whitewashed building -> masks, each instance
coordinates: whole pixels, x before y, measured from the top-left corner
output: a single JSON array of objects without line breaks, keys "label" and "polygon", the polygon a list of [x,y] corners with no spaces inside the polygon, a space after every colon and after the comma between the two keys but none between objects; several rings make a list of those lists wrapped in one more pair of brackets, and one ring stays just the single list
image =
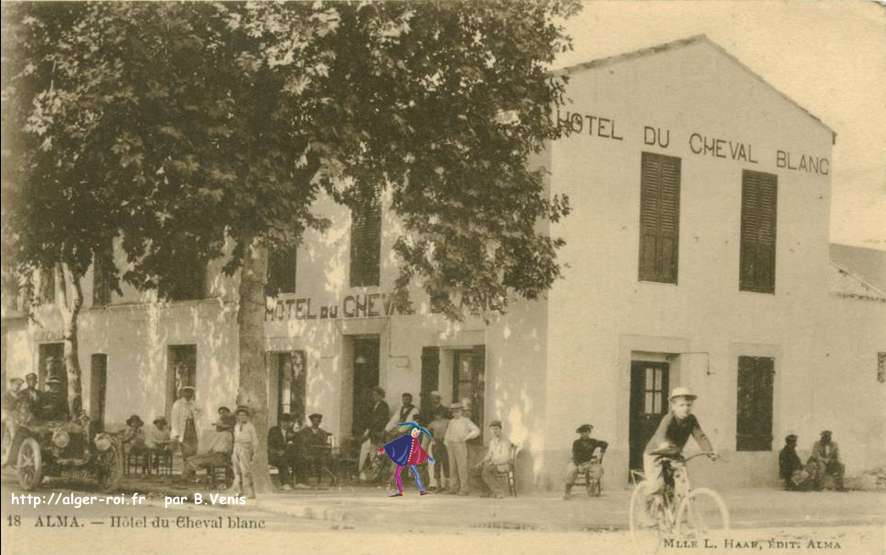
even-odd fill
[{"label": "whitewashed building", "polygon": [[[353,432],[365,389],[381,384],[394,410],[402,392],[442,391],[447,401],[467,400],[479,425],[501,418],[507,435],[520,446],[520,487],[560,488],[576,426],[593,423],[595,436],[608,441],[606,487],[621,487],[667,405],[667,390],[683,384],[700,394],[695,413],[726,461],[720,465],[700,463],[693,471],[714,485],[772,484],[777,480],[777,453],[787,432],[800,434],[800,446],[808,450],[820,429],[831,429],[840,444],[849,474],[886,462],[886,436],[882,408],[886,403],[886,297],[873,278],[831,261],[829,237],[832,130],[703,35],[569,68],[571,104],[557,115],[573,134],[550,145],[538,162],[550,169],[549,191],[569,194],[574,213],[550,231],[568,242],[561,255],[566,274],[543,301],[515,303],[506,315],[488,324],[476,319],[454,324],[432,311],[427,297],[415,290],[411,315],[394,312],[388,302],[398,267],[391,248],[399,223],[384,208],[355,215],[327,200],[317,207],[335,222],[324,234],[309,234],[295,253],[276,253],[271,274],[280,293],[269,307],[266,332],[272,420],[283,412],[324,414],[324,426],[340,439]],[[212,415],[219,404],[232,405],[237,389],[236,283],[220,275],[220,263],[211,265],[176,302],[160,303],[129,289],[121,298],[90,282],[85,294],[93,300],[80,317],[80,350],[86,400],[93,417],[114,426],[134,412],[146,420],[170,410],[177,385],[193,383],[205,414]],[[4,369],[7,377],[44,369],[41,361],[60,349],[60,320],[49,305],[37,309],[38,325],[8,312],[4,321]],[[867,259],[885,256],[871,250]]]}]

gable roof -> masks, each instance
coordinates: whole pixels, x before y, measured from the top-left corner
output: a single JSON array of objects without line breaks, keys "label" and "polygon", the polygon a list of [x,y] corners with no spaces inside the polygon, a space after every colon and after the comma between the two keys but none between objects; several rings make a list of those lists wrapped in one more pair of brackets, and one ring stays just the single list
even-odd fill
[{"label": "gable roof", "polygon": [[830,258],[832,262],[880,291],[886,291],[886,251],[840,244],[830,243]]},{"label": "gable roof", "polygon": [[573,65],[554,71],[555,75],[561,75],[575,73],[586,69],[590,69],[679,49],[688,46],[701,43],[709,45],[736,64],[752,77],[766,86],[827,130],[831,132],[833,144],[836,142],[836,132],[819,118],[775,87],[758,74],[743,63],[724,48],[712,40],[705,34],[700,34],[685,38],[609,57],[589,61]]}]

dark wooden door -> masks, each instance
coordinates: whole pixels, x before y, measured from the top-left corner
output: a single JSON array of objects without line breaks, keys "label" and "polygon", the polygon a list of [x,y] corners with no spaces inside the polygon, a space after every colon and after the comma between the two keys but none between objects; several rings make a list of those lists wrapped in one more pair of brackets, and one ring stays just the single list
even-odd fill
[{"label": "dark wooden door", "polygon": [[632,361],[631,367],[630,421],[629,426],[629,444],[630,448],[629,463],[631,469],[643,470],[643,452],[648,442],[654,433],[663,416],[668,410],[667,394],[669,383],[669,364],[664,362]]},{"label": "dark wooden door", "polygon": [[420,406],[422,414],[430,419],[430,392],[438,390],[439,384],[440,349],[437,347],[429,346],[422,349],[421,366],[421,379]]},{"label": "dark wooden door", "polygon": [[371,408],[370,389],[379,385],[380,351],[379,336],[362,336],[354,338],[353,393],[353,429],[355,433],[362,431],[365,425],[366,419]]}]

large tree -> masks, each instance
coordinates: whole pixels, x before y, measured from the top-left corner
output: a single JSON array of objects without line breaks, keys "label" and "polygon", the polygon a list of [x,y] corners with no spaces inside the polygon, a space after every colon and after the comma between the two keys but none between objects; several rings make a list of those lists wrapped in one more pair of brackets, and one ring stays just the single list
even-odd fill
[{"label": "large tree", "polygon": [[[443,301],[446,314],[460,318],[461,310],[502,312],[512,296],[535,299],[560,275],[555,253],[562,242],[539,232],[538,222],[555,221],[569,212],[566,198],[546,195],[541,170],[529,168],[530,157],[560,135],[553,112],[563,102],[564,80],[548,72],[555,55],[571,46],[560,23],[579,9],[575,0],[524,1],[388,3],[98,3],[77,6],[78,18],[64,33],[53,52],[49,35],[41,35],[42,17],[54,9],[28,5],[20,22],[30,30],[29,38],[53,53],[33,62],[44,72],[64,70],[72,86],[90,91],[77,97],[77,117],[56,118],[45,84],[34,88],[32,111],[45,119],[41,132],[53,150],[77,143],[77,161],[95,185],[119,205],[106,220],[118,229],[132,268],[122,277],[143,287],[171,288],[179,268],[223,256],[228,274],[239,273],[239,332],[240,402],[253,407],[259,436],[265,438],[268,416],[264,326],[267,249],[296,245],[307,228],[323,229],[326,220],[314,213],[315,200],[324,194],[351,208],[375,201],[387,189],[405,231],[394,246],[400,260],[399,299],[405,303],[407,287],[416,284]],[[65,63],[73,50],[90,59],[84,63]],[[265,447],[260,448],[258,466],[265,469]],[[15,79],[29,82],[32,76],[21,70]],[[261,471],[259,487],[267,487],[267,472]],[[38,171],[25,178],[35,187]]]}]

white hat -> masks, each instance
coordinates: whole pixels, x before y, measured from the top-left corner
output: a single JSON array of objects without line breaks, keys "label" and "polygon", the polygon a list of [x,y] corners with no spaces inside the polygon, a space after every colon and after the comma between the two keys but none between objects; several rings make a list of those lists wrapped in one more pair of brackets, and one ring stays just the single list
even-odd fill
[{"label": "white hat", "polygon": [[669,397],[669,401],[674,399],[678,397],[685,397],[692,400],[697,398],[698,396],[691,391],[688,387],[675,387],[671,392]]}]

